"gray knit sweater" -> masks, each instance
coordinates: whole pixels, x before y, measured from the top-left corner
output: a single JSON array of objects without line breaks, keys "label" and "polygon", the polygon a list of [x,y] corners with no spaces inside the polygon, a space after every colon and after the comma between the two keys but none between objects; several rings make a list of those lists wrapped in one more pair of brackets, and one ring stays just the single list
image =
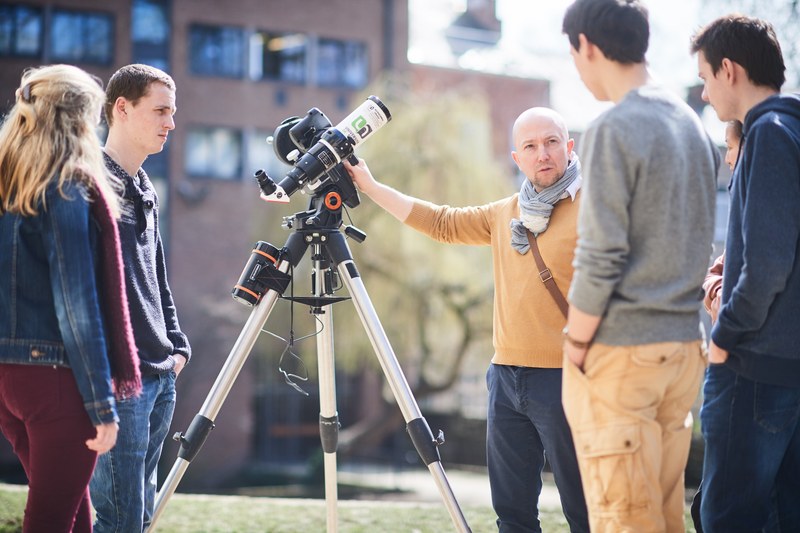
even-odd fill
[{"label": "gray knit sweater", "polygon": [[718,151],[704,130],[696,114],[676,96],[664,89],[649,85],[631,91],[617,104],[594,121],[583,137],[581,155],[584,173],[584,196],[579,215],[575,271],[569,295],[570,302],[580,310],[603,318],[594,340],[603,344],[628,345],[700,339],[701,287],[712,250],[716,181],[720,158]]}]

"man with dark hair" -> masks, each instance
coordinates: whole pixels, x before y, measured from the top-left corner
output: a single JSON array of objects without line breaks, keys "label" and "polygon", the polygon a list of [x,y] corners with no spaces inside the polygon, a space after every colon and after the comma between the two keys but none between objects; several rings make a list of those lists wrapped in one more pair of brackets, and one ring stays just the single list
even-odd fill
[{"label": "man with dark hair", "polygon": [[[480,206],[459,208],[436,205],[404,194],[376,181],[362,160],[355,166],[344,163],[360,190],[402,222],[441,242],[491,246],[495,286],[493,340],[494,352],[486,377],[489,395],[487,418],[487,460],[492,501],[500,533],[541,533],[538,505],[545,455],[552,468],[565,516],[572,533],[589,532],[589,525],[574,446],[561,402],[562,362],[560,331],[565,321],[566,304],[562,292],[572,277],[572,263],[581,184],[580,164],[562,117],[552,109],[532,108],[522,113],[513,124],[513,159],[526,178],[518,194]],[[537,267],[536,253],[550,271]],[[558,301],[550,290],[558,291]]]},{"label": "man with dark hair", "polygon": [[564,409],[572,431],[582,476],[592,532],[684,531],[684,474],[692,433],[691,407],[697,396],[706,362],[700,330],[701,288],[711,255],[719,153],[695,114],[679,97],[651,82],[645,61],[649,35],[648,12],[638,0],[577,0],[566,12],[562,26],[571,43],[571,53],[582,81],[599,101],[613,101],[615,105],[597,118],[584,135],[581,153],[586,183],[578,220],[578,243],[575,253],[575,272],[569,294],[570,308],[564,335]]},{"label": "man with dark hair", "polygon": [[691,48],[697,54],[699,74],[704,83],[703,99],[711,104],[722,121],[738,120],[743,123],[742,145],[731,183],[731,200],[726,243],[720,309],[712,330],[701,418],[703,435],[706,440],[701,515],[705,532],[762,531],[774,509],[780,531],[800,531],[800,325],[800,249],[800,96],[780,93],[785,69],[779,42],[771,25],[764,20],[731,14],[711,22],[693,37]]},{"label": "man with dark hair", "polygon": [[98,532],[139,533],[148,528],[154,508],[157,464],[172,419],[175,403],[175,379],[189,359],[191,351],[187,338],[181,330],[167,279],[165,257],[158,225],[158,199],[155,189],[141,166],[147,157],[162,150],[170,131],[174,129],[175,85],[171,77],[159,69],[145,65],[128,65],[118,70],[110,79],[106,91],[106,118],[109,125],[108,137],[104,149],[106,167],[124,184],[119,227],[131,321],[139,355],[143,386],[141,396],[117,401],[120,428],[116,446],[108,453],[100,457],[90,484],[92,501],[96,511],[94,530]]}]

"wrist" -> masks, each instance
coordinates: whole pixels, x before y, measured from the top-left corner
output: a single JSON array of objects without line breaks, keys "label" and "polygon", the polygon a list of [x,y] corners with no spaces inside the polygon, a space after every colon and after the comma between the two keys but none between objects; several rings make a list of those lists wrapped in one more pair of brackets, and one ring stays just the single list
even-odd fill
[{"label": "wrist", "polygon": [[564,327],[562,331],[563,338],[565,342],[569,344],[573,347],[577,349],[583,350],[587,350],[592,345],[593,339],[586,340],[582,340],[572,337],[569,333],[568,327]]}]

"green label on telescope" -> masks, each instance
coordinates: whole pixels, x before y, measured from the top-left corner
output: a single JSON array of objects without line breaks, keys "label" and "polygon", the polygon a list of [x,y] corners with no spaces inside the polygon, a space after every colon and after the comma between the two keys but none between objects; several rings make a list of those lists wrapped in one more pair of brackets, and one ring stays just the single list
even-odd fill
[{"label": "green label on telescope", "polygon": [[359,115],[350,123],[354,129],[362,139],[368,136],[372,131],[372,129],[365,117]]}]

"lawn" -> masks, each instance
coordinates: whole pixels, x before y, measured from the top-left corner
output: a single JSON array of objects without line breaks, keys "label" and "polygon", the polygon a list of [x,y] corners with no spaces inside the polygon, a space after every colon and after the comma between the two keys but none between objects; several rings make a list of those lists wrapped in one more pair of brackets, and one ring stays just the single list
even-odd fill
[{"label": "lawn", "polygon": [[[176,494],[170,499],[158,524],[157,530],[162,533],[246,533],[267,532],[274,533],[324,532],[326,528],[325,501],[321,500],[209,495]],[[338,531],[345,533],[402,532],[417,533],[455,531],[451,521],[443,505],[424,503],[342,500],[338,506]],[[25,487],[0,483],[0,533],[20,532],[26,493]],[[496,531],[495,516],[490,507],[463,507],[466,520],[475,533]],[[566,522],[560,512],[552,510],[543,514],[542,520],[546,531],[567,532]]]},{"label": "lawn", "polygon": [[[326,530],[325,500],[209,495],[176,494],[170,499],[156,530],[161,533],[275,533],[322,532]],[[342,533],[419,533],[456,531],[442,504],[376,501],[342,500],[338,506],[338,531]],[[26,493],[25,486],[0,484],[0,533],[20,533]],[[495,515],[489,506],[462,506],[465,517],[474,533],[496,532]],[[548,533],[568,533],[568,528],[560,510],[544,510],[541,515],[543,530]],[[687,531],[692,532],[691,523],[687,513]]]}]

